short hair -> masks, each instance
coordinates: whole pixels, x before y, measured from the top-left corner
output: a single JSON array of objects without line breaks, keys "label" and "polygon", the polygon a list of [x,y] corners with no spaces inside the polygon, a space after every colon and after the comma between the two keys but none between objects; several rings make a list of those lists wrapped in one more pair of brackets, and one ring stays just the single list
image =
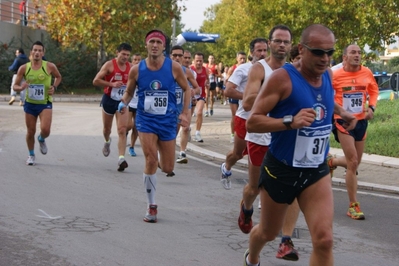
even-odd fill
[{"label": "short hair", "polygon": [[281,24],[275,26],[270,30],[269,35],[269,40],[271,40],[274,38],[272,37],[275,31],[279,29],[280,30],[284,30],[289,32],[290,33],[290,37],[292,41],[292,32],[288,26]]},{"label": "short hair", "polygon": [[310,36],[313,31],[317,32],[320,34],[334,34],[332,30],[326,26],[321,24],[312,24],[305,28],[302,32],[300,40],[300,43],[305,44],[307,44],[309,41]]},{"label": "short hair", "polygon": [[131,56],[140,56],[141,58],[141,54],[139,53],[135,53]]},{"label": "short hair", "polygon": [[120,52],[123,50],[130,51],[131,53],[132,49],[132,46],[126,43],[122,43],[117,47],[117,51]]},{"label": "short hair", "polygon": [[253,39],[250,43],[250,51],[251,53],[254,52],[255,44],[258,43],[263,42],[267,44],[267,39],[263,38],[257,38]]},{"label": "short hair", "polygon": [[202,56],[202,58],[204,58],[204,54],[201,52],[197,52],[193,55],[196,56]]},{"label": "short hair", "polygon": [[297,43],[295,46],[294,44],[291,48],[290,53],[290,61],[292,61],[299,55],[299,51]]},{"label": "short hair", "polygon": [[38,45],[43,47],[43,52],[45,49],[45,48],[42,42],[38,41],[37,41],[33,43],[31,47],[31,51],[33,48],[33,46]]},{"label": "short hair", "polygon": [[172,47],[170,50],[171,53],[173,50],[182,50],[184,54],[184,50],[182,46],[178,45],[175,45],[173,46]]},{"label": "short hair", "polygon": [[21,54],[25,54],[23,49],[21,48],[17,49],[17,51]]},{"label": "short hair", "polygon": [[189,53],[191,57],[191,52],[188,50],[184,50],[184,53]]},{"label": "short hair", "polygon": [[240,55],[248,56],[247,55],[244,51],[239,51],[236,56],[237,57]]},{"label": "short hair", "polygon": [[343,51],[343,55],[346,55],[347,53],[348,47],[352,45],[356,45],[359,46],[355,43],[352,43],[344,47]]}]

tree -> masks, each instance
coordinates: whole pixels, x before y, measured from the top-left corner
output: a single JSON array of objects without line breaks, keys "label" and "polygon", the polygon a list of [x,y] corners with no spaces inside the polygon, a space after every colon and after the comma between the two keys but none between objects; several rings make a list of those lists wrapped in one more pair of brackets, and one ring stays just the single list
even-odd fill
[{"label": "tree", "polygon": [[63,47],[71,47],[84,45],[89,49],[93,49],[99,51],[99,55],[98,68],[106,59],[106,53],[113,53],[118,45],[123,42],[131,44],[135,52],[143,51],[145,43],[144,40],[145,33],[152,29],[157,28],[173,18],[178,16],[180,12],[177,2],[183,0],[156,0],[152,1],[142,0],[133,0],[128,2],[120,0],[39,0],[46,6],[47,18],[47,23],[46,28],[50,35],[58,41]]},{"label": "tree", "polygon": [[394,42],[393,36],[397,34],[397,25],[399,25],[399,5],[398,0],[322,0],[318,1],[298,0],[270,0],[266,1],[250,0],[223,0],[208,10],[207,20],[203,24],[203,29],[216,32],[221,34],[220,42],[227,47],[219,49],[220,57],[227,58],[231,56],[231,51],[243,46],[256,37],[267,37],[269,29],[278,24],[285,24],[292,30],[294,43],[298,43],[303,29],[307,26],[314,23],[321,23],[332,29],[337,39],[335,48],[338,53],[334,56],[338,58],[345,46],[351,43],[357,43],[361,48],[368,44],[371,50],[383,49],[385,45]]}]

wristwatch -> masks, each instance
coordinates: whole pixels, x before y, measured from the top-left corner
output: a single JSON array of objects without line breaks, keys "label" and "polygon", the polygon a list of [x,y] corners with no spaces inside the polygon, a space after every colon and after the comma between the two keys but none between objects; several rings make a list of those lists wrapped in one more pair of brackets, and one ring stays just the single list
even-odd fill
[{"label": "wristwatch", "polygon": [[291,130],[292,129],[291,124],[293,121],[293,116],[291,115],[287,115],[283,117],[283,123],[287,128],[287,129]]},{"label": "wristwatch", "polygon": [[373,111],[374,114],[375,111],[375,107],[371,105],[367,106]]}]

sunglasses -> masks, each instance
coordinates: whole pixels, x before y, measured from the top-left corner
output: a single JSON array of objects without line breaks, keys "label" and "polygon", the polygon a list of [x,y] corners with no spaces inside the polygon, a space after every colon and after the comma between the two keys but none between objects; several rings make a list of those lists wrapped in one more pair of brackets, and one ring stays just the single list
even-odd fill
[{"label": "sunglasses", "polygon": [[328,54],[326,55],[331,56],[334,54],[335,50],[335,49],[326,50],[315,48],[311,48],[308,46],[304,44],[301,44],[306,48],[313,54],[317,56],[324,56],[324,54]]},{"label": "sunglasses", "polygon": [[173,57],[183,57],[183,54],[172,54]]}]

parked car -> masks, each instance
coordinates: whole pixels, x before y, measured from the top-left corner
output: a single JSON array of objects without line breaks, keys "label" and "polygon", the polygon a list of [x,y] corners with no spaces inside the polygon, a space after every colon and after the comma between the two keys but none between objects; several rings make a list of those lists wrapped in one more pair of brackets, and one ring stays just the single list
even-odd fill
[{"label": "parked car", "polygon": [[398,99],[398,92],[391,89],[390,82],[391,74],[384,72],[381,73],[377,72],[375,74],[374,72],[374,77],[378,85],[379,89],[379,93],[378,100],[389,100]]}]

